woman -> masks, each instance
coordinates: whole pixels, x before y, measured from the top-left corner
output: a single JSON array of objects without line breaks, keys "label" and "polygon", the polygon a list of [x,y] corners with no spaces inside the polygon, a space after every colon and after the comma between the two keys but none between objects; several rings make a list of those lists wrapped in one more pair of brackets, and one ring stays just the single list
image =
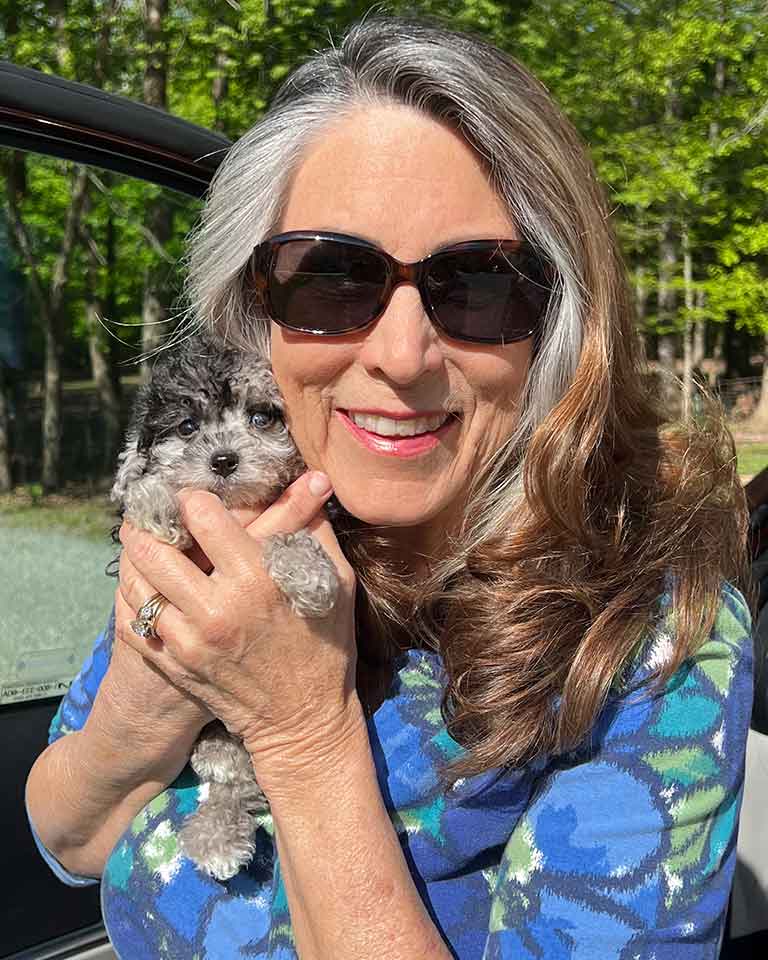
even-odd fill
[{"label": "woman", "polygon": [[[195,319],[254,349],[269,350],[293,434],[310,470],[259,516],[232,516],[210,493],[183,494],[184,519],[205,554],[195,561],[125,523],[114,619],[65,699],[27,786],[28,811],[47,861],[70,884],[102,881],[103,916],[122,957],[458,958],[715,956],[729,898],[751,697],[750,616],[740,592],[745,510],[726,433],[667,427],[645,392],[627,282],[600,188],[583,145],[542,86],[511,58],[475,39],[413,21],[375,17],[351,28],[337,48],[315,55],[288,79],[267,115],[233,147],[218,173],[190,253],[189,287]],[[224,885],[202,875],[178,853],[178,826],[201,798],[185,761],[200,730],[215,715],[243,739],[270,805],[253,864]],[[260,566],[259,538],[309,526],[339,568],[343,598],[327,621],[300,621],[280,600]],[[170,601],[154,621],[158,641],[138,638],[128,624],[158,591]],[[336,538],[322,507],[332,491],[355,521]]]}]

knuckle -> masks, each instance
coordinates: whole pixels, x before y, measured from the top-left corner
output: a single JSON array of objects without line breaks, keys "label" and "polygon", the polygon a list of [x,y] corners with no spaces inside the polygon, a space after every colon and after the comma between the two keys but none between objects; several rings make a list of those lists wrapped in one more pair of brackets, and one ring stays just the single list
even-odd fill
[{"label": "knuckle", "polygon": [[136,539],[132,546],[133,555],[140,565],[145,565],[151,567],[157,564],[160,559],[162,550],[162,545],[152,537],[148,535]]},{"label": "knuckle", "polygon": [[221,508],[221,501],[216,495],[207,491],[195,490],[186,493],[181,501],[183,513],[193,522],[195,526],[204,529],[208,529],[215,525],[217,515]]},{"label": "knuckle", "polygon": [[231,619],[226,609],[223,605],[215,604],[209,604],[206,609],[204,614],[205,624],[205,633],[211,640],[218,641],[226,640],[231,629]]}]

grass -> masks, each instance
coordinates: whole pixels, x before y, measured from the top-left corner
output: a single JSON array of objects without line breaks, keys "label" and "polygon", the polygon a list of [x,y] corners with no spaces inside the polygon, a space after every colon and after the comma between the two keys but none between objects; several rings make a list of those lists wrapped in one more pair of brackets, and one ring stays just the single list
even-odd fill
[{"label": "grass", "polygon": [[737,457],[739,472],[741,476],[752,476],[758,473],[763,469],[768,466],[768,443],[741,443],[737,445]]},{"label": "grass", "polygon": [[118,581],[105,575],[105,566],[117,556],[118,548],[109,538],[112,520],[105,500],[83,501],[76,498],[34,496],[36,491],[26,491],[0,501],[0,703],[60,695],[79,670],[98,633],[106,626]]},{"label": "grass", "polygon": [[76,535],[86,539],[103,543],[108,541],[109,533],[116,521],[115,509],[106,496],[88,497],[73,495],[55,495],[43,496],[38,484],[30,484],[17,488],[12,494],[0,495],[0,530],[19,529],[44,532],[53,530]]}]

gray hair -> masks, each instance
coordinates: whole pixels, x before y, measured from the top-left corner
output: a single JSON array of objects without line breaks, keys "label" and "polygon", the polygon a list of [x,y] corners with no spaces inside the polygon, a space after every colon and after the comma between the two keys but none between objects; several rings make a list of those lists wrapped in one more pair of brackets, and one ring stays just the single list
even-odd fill
[{"label": "gray hair", "polygon": [[269,323],[245,295],[244,274],[253,247],[275,231],[291,178],[311,142],[332,124],[365,107],[395,103],[408,106],[453,127],[476,152],[521,235],[542,250],[556,269],[557,279],[524,392],[517,428],[481,477],[475,478],[471,501],[481,505],[472,530],[462,531],[465,550],[494,532],[509,516],[510,504],[521,496],[520,457],[527,439],[566,391],[574,376],[582,346],[582,327],[589,296],[581,247],[585,238],[598,233],[605,217],[593,169],[577,133],[552,100],[545,87],[514,59],[483,40],[421,20],[376,16],[352,25],[336,45],[313,55],[286,79],[265,115],[231,147],[215,176],[199,223],[190,236],[185,293],[191,325],[212,327],[223,337],[269,354]]}]

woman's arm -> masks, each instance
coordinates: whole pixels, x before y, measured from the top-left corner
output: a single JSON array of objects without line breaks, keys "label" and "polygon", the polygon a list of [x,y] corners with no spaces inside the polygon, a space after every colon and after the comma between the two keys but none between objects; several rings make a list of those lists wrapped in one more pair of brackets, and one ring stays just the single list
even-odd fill
[{"label": "woman's arm", "polygon": [[411,877],[398,837],[384,804],[378,784],[365,721],[358,701],[354,701],[349,714],[335,731],[323,730],[309,746],[305,739],[294,761],[289,751],[283,751],[267,777],[262,760],[259,781],[269,797],[280,869],[286,891],[297,952],[301,960],[414,960],[418,958],[449,960],[453,956],[428,914]]},{"label": "woman's arm", "polygon": [[141,809],[170,784],[184,767],[200,728],[166,731],[167,735],[147,737],[146,731],[121,722],[112,712],[110,682],[106,677],[84,728],[55,741],[38,757],[27,779],[26,801],[29,818],[40,841],[68,872],[81,876],[100,877],[105,863],[118,838]]},{"label": "woman's arm", "polygon": [[[209,713],[187,695],[175,688],[130,647],[116,638],[114,615],[106,631],[98,638],[94,650],[65,697],[51,725],[50,744],[35,762],[26,784],[26,804],[31,825],[40,842],[66,871],[79,877],[99,877],[117,838],[141,809],[176,778],[185,765],[199,731],[211,719]],[[75,881],[56,871],[65,882]]]}]

